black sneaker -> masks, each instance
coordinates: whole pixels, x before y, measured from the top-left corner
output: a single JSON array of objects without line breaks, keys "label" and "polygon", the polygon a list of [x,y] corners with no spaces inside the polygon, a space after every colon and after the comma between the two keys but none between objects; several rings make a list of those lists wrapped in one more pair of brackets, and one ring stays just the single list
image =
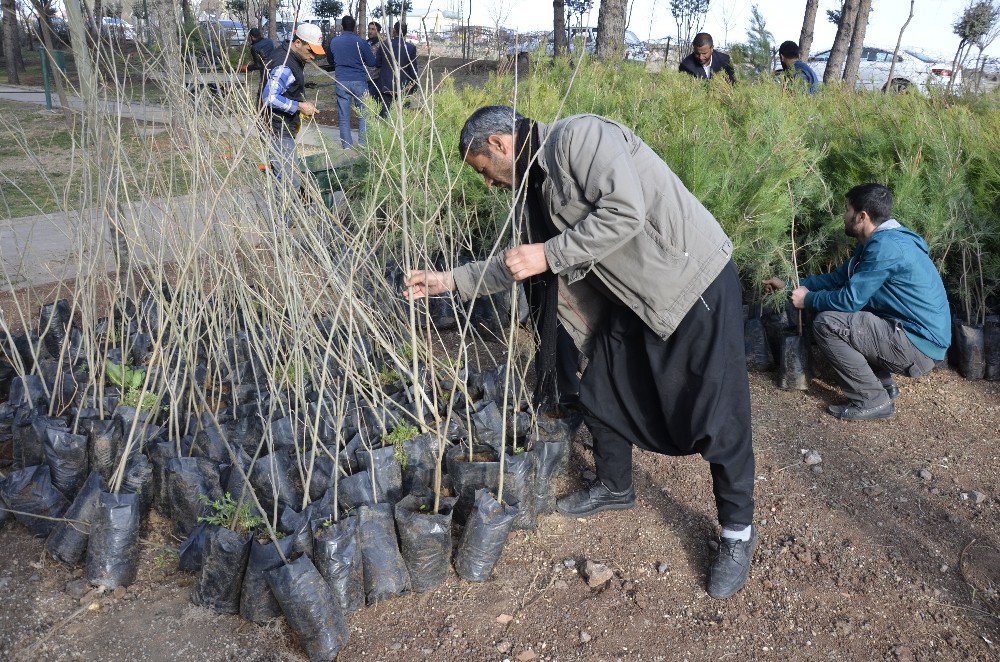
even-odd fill
[{"label": "black sneaker", "polygon": [[876,407],[864,408],[853,403],[849,403],[845,405],[831,405],[827,408],[827,412],[841,420],[852,421],[863,421],[890,418],[895,412],[893,401],[890,399],[885,403]]},{"label": "black sneaker", "polygon": [[717,599],[729,598],[743,588],[748,578],[752,559],[759,541],[758,532],[756,526],[752,526],[750,540],[743,541],[720,537],[718,548],[709,570],[709,574],[707,591],[710,596]]},{"label": "black sneaker", "polygon": [[622,492],[613,492],[597,479],[588,488],[573,493],[557,501],[556,510],[564,515],[574,517],[586,517],[606,510],[623,510],[632,508],[635,503],[635,495],[633,486]]},{"label": "black sneaker", "polygon": [[900,395],[900,390],[895,383],[891,383],[887,384],[882,384],[891,401],[895,401]]}]

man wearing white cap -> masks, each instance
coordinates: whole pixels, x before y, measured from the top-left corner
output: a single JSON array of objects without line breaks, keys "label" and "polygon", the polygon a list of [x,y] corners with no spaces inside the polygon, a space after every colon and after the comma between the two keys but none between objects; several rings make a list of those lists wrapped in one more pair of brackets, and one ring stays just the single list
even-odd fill
[{"label": "man wearing white cap", "polygon": [[295,137],[301,125],[301,114],[311,118],[317,111],[316,105],[304,100],[305,81],[304,66],[325,52],[322,46],[322,33],[318,26],[307,23],[299,23],[289,44],[275,48],[268,63],[267,81],[262,90],[262,106],[269,111],[273,142],[271,166],[276,177],[291,186],[293,191],[297,193],[301,185],[295,142]]}]

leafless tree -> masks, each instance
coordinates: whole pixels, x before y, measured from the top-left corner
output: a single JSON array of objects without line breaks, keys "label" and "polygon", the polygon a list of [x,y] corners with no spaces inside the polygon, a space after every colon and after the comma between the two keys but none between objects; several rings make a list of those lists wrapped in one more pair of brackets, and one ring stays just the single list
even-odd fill
[{"label": "leafless tree", "polygon": [[17,35],[17,17],[15,0],[1,0],[0,5],[2,12],[4,53],[8,82],[12,84],[21,84],[17,64],[19,57],[20,44]]},{"label": "leafless tree", "polygon": [[893,55],[893,60],[890,66],[889,74],[887,80],[885,91],[890,91],[892,88],[892,82],[894,78],[897,57],[900,49],[903,35],[914,15],[914,0],[910,0],[910,8],[908,16],[901,28],[899,32]]},{"label": "leafless tree", "polygon": [[566,26],[565,5],[564,0],[553,0],[553,46],[555,55],[562,55],[566,53],[567,49],[567,37]]}]

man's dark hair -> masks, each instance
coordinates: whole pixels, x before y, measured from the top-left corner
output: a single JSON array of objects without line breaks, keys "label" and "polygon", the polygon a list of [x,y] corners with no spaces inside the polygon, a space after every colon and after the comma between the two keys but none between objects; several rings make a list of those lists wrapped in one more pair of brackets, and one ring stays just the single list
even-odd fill
[{"label": "man's dark hair", "polygon": [[342,28],[345,32],[354,32],[356,26],[356,22],[355,18],[349,15],[342,16],[341,24]]},{"label": "man's dark hair", "polygon": [[854,187],[847,192],[845,196],[846,200],[857,214],[864,210],[872,219],[873,223],[877,226],[890,218],[892,213],[892,204],[893,200],[891,191],[886,186],[875,183],[866,183]]},{"label": "man's dark hair", "polygon": [[371,21],[370,23],[369,21],[368,27],[370,27],[374,26],[379,33],[381,33],[382,29],[382,28],[381,24],[375,21]]},{"label": "man's dark hair", "polygon": [[693,48],[698,48],[702,47],[706,45],[714,47],[713,38],[709,33],[702,32],[695,35],[692,44]]},{"label": "man's dark hair", "polygon": [[466,121],[460,134],[459,149],[460,156],[463,160],[469,155],[479,155],[484,153],[487,139],[493,135],[513,135],[516,123],[524,118],[511,107],[495,105],[483,107],[474,112]]},{"label": "man's dark hair", "polygon": [[262,31],[258,28],[254,27],[249,30],[248,36],[252,43],[262,39]]},{"label": "man's dark hair", "polygon": [[393,31],[398,36],[405,36],[407,33],[407,26],[404,22],[397,21],[394,26]]},{"label": "man's dark hair", "polygon": [[796,42],[790,40],[782,43],[779,47],[778,51],[781,56],[790,59],[799,59],[801,55],[800,48]]}]

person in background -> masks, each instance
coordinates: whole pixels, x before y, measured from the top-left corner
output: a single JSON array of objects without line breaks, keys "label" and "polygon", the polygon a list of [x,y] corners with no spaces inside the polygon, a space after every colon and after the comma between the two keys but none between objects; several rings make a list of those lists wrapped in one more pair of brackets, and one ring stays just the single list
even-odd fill
[{"label": "person in background", "polygon": [[363,100],[368,88],[369,76],[367,67],[375,67],[375,57],[368,42],[355,33],[356,21],[351,15],[345,15],[341,21],[343,32],[329,42],[329,60],[335,71],[338,115],[341,146],[346,149],[354,145],[350,124],[352,106],[357,109],[359,118],[358,144],[364,144],[366,129],[366,123],[363,111]]},{"label": "person in background", "polygon": [[381,24],[375,21],[368,22],[367,31],[367,40],[373,51],[377,48],[382,40],[382,29]]},{"label": "person in background", "polygon": [[715,50],[712,36],[707,33],[698,33],[694,38],[692,44],[692,52],[680,62],[679,71],[690,75],[696,78],[711,79],[720,71],[724,72],[730,83],[735,83],[735,76],[729,55]]},{"label": "person in background", "polygon": [[304,66],[325,52],[322,46],[322,33],[318,26],[307,23],[299,23],[290,42],[274,49],[269,60],[267,78],[262,93],[262,105],[269,114],[272,139],[271,168],[277,178],[297,193],[301,186],[301,181],[295,139],[301,125],[301,116],[312,117],[317,111],[316,105],[304,100],[305,81]]},{"label": "person in background", "polygon": [[[946,292],[940,275],[928,252],[928,245],[921,237],[892,218],[892,192],[882,184],[871,183],[855,186],[845,194],[844,231],[859,244],[848,260],[834,272],[804,278],[790,296],[795,308],[818,311],[813,326],[816,343],[833,369],[849,402],[829,406],[826,411],[840,420],[854,421],[888,418],[895,413],[894,402],[900,394],[892,373],[916,377],[932,371],[936,361],[943,359],[951,342],[950,312]],[[786,288],[781,278],[764,280],[764,289],[769,292]]]},{"label": "person in background", "polygon": [[800,60],[800,50],[798,44],[793,41],[785,41],[779,46],[778,53],[784,75],[790,78],[803,81],[809,94],[815,94],[818,90],[820,82],[816,74],[808,64]]},{"label": "person in background", "polygon": [[250,55],[250,61],[245,70],[247,72],[260,72],[260,83],[257,96],[259,102],[262,97],[262,93],[267,74],[267,65],[274,50],[275,46],[271,39],[264,37],[260,29],[255,27],[250,30],[248,34],[248,38]]},{"label": "person in background", "polygon": [[[367,27],[367,41],[376,57],[376,59],[383,42],[381,24],[375,21],[370,21]],[[369,79],[368,82],[368,92],[371,97],[375,99],[380,99],[379,87],[378,83],[379,77],[379,71],[377,61],[376,65],[368,68]]]},{"label": "person in background", "polygon": [[393,28],[391,40],[383,42],[376,55],[376,65],[378,69],[378,97],[381,102],[380,116],[384,118],[388,116],[388,109],[394,98],[407,96],[415,89],[418,72],[416,63],[417,55],[416,47],[405,40],[406,23],[396,22]]},{"label": "person in background", "polygon": [[743,334],[742,295],[731,242],[717,221],[652,149],[624,125],[596,115],[571,116],[548,125],[520,116],[510,107],[492,106],[479,109],[464,124],[459,141],[460,157],[491,185],[515,189],[525,223],[521,243],[487,261],[469,263],[447,272],[414,271],[408,276],[409,296],[420,297],[456,290],[463,299],[509,290],[517,282],[525,281],[531,314],[541,342],[535,403],[557,402],[558,326],[560,322],[589,361],[580,382],[580,406],[592,435],[596,480],[556,502],[559,513],[575,518],[634,507],[633,446],[665,455],[700,454],[710,465],[715,502],[722,531],[717,552],[709,568],[708,593],[715,598],[729,598],[745,585],[759,536],[753,522],[755,480],[749,390]]}]

